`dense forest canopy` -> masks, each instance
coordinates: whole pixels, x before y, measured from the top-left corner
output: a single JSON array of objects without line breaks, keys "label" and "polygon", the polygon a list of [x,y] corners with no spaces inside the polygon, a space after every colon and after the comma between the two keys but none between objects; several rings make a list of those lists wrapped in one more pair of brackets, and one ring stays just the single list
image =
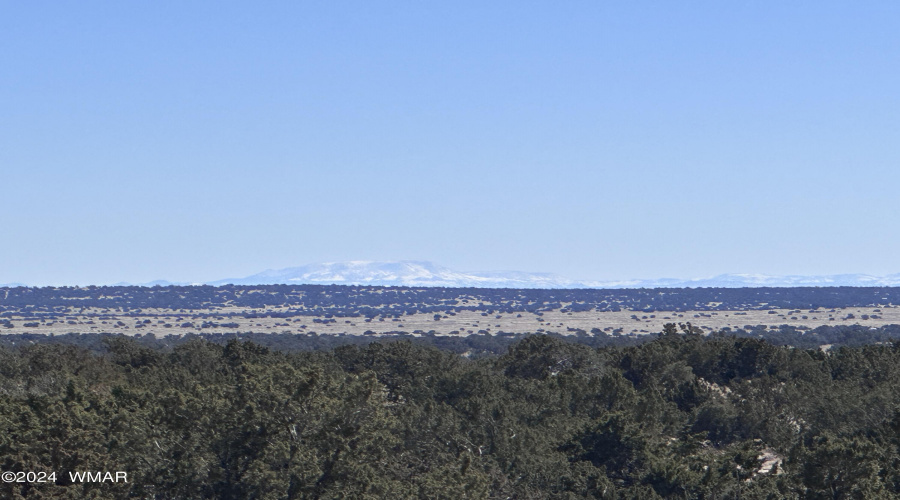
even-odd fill
[{"label": "dense forest canopy", "polygon": [[[342,346],[327,350],[287,352],[233,339],[221,345],[196,337],[174,346],[151,345],[129,337],[106,337],[97,352],[73,345],[41,343],[0,349],[0,468],[5,471],[57,471],[62,479],[55,484],[3,483],[3,498],[579,498],[869,498],[900,496],[900,346],[892,343],[821,351],[771,345],[761,339],[699,335],[688,325],[668,325],[663,333],[639,346],[592,347],[549,336],[531,335],[511,343],[505,353],[474,359],[406,340]],[[63,472],[75,470],[129,471],[129,483],[70,483]]]}]

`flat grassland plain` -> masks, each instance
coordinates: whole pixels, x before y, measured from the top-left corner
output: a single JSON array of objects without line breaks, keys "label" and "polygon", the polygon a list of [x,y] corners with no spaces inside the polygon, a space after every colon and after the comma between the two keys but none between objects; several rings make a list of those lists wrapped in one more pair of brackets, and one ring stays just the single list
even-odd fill
[{"label": "flat grassland plain", "polygon": [[660,332],[666,323],[690,323],[706,332],[787,325],[802,330],[826,326],[857,325],[872,327],[900,324],[900,288],[808,288],[584,290],[540,290],[266,285],[262,286],[0,288],[0,334],[28,334],[113,333],[163,336],[208,333],[276,333],[334,335],[368,335],[425,334],[462,336],[474,334],[553,333],[564,335],[642,335]]}]

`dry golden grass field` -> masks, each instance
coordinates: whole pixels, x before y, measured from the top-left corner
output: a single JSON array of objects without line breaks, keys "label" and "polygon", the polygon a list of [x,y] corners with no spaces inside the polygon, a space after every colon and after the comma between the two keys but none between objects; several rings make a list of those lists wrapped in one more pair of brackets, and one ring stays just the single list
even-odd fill
[{"label": "dry golden grass field", "polygon": [[890,324],[900,324],[900,306],[880,306],[806,310],[790,309],[719,311],[644,312],[623,310],[617,311],[562,312],[558,309],[537,314],[528,312],[489,314],[475,311],[445,312],[436,320],[434,314],[416,314],[399,316],[381,316],[369,319],[364,317],[316,316],[271,317],[285,312],[288,308],[272,307],[251,310],[225,307],[189,310],[161,309],[142,309],[140,313],[123,313],[105,309],[73,309],[52,320],[38,320],[21,315],[8,316],[13,328],[0,328],[2,334],[34,333],[39,334],[96,333],[153,334],[159,337],[172,334],[253,332],[376,335],[403,332],[412,334],[430,332],[440,335],[466,335],[478,333],[557,333],[561,334],[592,333],[648,334],[660,332],[666,323],[691,323],[707,332],[761,325],[772,327],[783,325],[812,328],[824,325],[861,325],[875,327]]}]

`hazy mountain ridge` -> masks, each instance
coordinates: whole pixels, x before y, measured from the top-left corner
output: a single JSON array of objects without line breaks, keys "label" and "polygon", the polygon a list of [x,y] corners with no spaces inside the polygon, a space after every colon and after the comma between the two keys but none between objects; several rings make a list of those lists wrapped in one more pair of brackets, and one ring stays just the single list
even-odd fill
[{"label": "hazy mountain ridge", "polygon": [[881,277],[864,274],[845,274],[808,276],[796,275],[781,276],[757,274],[725,274],[712,277],[686,280],[671,278],[641,280],[595,281],[575,280],[549,273],[539,273],[511,271],[460,272],[425,261],[348,261],[316,264],[266,271],[242,278],[227,279],[206,283],[212,285],[236,284],[241,285],[281,284],[326,284],[404,286],[468,287],[491,288],[689,288],[707,287],[714,288],[829,286],[900,286],[900,273]]},{"label": "hazy mountain ridge", "polygon": [[[224,285],[319,284],[426,287],[479,288],[536,288],[559,289],[595,288],[603,289],[644,288],[730,288],[757,287],[830,287],[845,286],[868,287],[900,287],[900,273],[881,276],[862,274],[810,275],[724,274],[711,277],[691,279],[666,278],[598,281],[570,279],[556,274],[515,271],[493,271],[465,272],[457,271],[426,261],[347,261],[322,263],[279,269],[271,269],[245,277],[223,279],[204,283],[158,280],[141,283],[118,282],[111,286],[157,286]],[[32,286],[20,283],[7,283],[0,286],[7,288]]]},{"label": "hazy mountain ridge", "polygon": [[588,285],[548,273],[530,273],[513,271],[505,272],[481,272],[469,273],[456,271],[424,261],[403,261],[389,262],[352,261],[348,262],[314,264],[276,270],[267,270],[257,274],[243,278],[221,280],[208,283],[212,285],[234,284],[247,285],[270,284],[327,284],[405,286],[468,287],[493,288],[582,288]]}]

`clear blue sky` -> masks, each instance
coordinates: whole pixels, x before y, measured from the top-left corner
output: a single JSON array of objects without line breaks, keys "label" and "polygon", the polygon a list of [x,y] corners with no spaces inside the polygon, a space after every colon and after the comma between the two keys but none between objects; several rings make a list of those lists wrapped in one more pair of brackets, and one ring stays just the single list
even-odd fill
[{"label": "clear blue sky", "polygon": [[690,278],[724,273],[815,274],[900,272],[900,2],[294,2],[0,2],[0,186],[3,202],[0,283],[81,284],[152,280],[205,281],[322,261],[425,259],[459,270],[515,270],[553,272],[579,279]]}]

